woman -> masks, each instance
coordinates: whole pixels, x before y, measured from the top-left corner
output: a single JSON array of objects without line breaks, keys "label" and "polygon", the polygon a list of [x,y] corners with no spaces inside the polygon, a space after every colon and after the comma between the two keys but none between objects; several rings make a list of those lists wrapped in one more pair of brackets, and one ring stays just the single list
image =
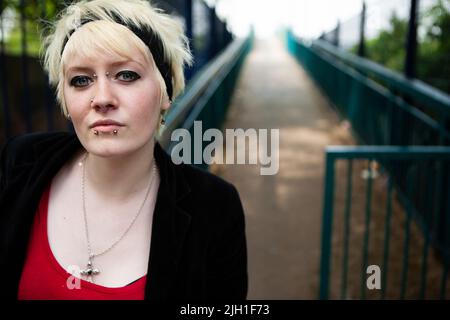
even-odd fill
[{"label": "woman", "polygon": [[208,173],[185,164],[175,165],[155,140],[157,129],[172,101],[184,88],[183,65],[190,62],[191,56],[180,23],[140,0],[93,0],[73,4],[62,13],[52,33],[46,40],[45,66],[51,83],[57,87],[57,97],[65,116],[72,121],[76,133],[39,133],[19,136],[8,141],[2,150],[0,187],[1,237],[0,274],[4,275],[1,292],[2,296],[14,299],[127,299],[192,300],[245,299],[247,290],[247,265],[244,215],[238,193],[232,185]]}]

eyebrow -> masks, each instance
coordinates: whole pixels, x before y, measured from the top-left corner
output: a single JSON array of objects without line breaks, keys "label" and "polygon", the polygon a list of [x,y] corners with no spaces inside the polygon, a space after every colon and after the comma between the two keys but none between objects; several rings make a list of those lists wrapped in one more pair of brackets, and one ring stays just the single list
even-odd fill
[{"label": "eyebrow", "polygon": [[[145,69],[145,67],[141,62],[134,60],[129,59],[125,60],[122,60],[114,62],[108,65],[111,67],[116,67],[127,64],[128,63],[136,63]],[[91,67],[79,66],[71,66],[73,67],[69,67],[66,71],[66,74],[72,71],[77,72],[84,72],[89,73],[87,72],[92,72],[92,68]]]}]

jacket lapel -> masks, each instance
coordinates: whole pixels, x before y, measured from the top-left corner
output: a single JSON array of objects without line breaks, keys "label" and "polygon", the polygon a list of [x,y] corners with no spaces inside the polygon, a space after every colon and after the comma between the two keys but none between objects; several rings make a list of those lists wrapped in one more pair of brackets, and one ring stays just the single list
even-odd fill
[{"label": "jacket lapel", "polygon": [[185,179],[182,172],[172,163],[170,158],[162,149],[158,143],[155,147],[154,156],[160,172],[160,184],[157,197],[153,220],[151,245],[147,281],[145,292],[145,298],[155,300],[166,300],[169,296],[172,285],[176,277],[177,269],[182,251],[183,243],[191,221],[191,217],[180,205],[180,201],[191,191]]}]

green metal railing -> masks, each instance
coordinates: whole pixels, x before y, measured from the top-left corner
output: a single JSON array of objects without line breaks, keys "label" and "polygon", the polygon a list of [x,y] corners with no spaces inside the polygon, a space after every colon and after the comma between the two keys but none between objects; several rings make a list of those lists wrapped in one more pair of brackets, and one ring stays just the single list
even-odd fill
[{"label": "green metal railing", "polygon": [[[167,116],[165,130],[163,131],[159,140],[164,147],[170,152],[176,142],[171,141],[171,135],[173,131],[178,128],[182,128],[187,129],[194,137],[194,121],[202,121],[202,131],[212,128],[221,128],[236,84],[239,73],[246,56],[251,49],[253,38],[252,34],[245,39],[238,39],[228,46],[225,51],[199,71],[197,76],[192,79],[185,91],[185,94],[178,99]],[[203,163],[198,167],[206,168],[207,164]],[[192,144],[192,150],[191,155],[194,156],[194,144]]]},{"label": "green metal railing", "polygon": [[[361,145],[376,145],[381,147],[372,147],[375,155],[380,158],[380,152],[391,146],[450,146],[450,96],[433,88],[418,80],[405,77],[366,59],[351,54],[320,40],[306,41],[296,38],[288,31],[287,36],[287,48],[302,65],[342,117],[349,120],[354,135]],[[440,252],[441,256],[445,257],[444,262],[449,263],[446,253],[450,248],[450,218],[448,217],[450,180],[449,175],[450,166],[448,162],[443,162],[436,168],[420,166],[411,172],[407,164],[414,159],[414,153],[406,152],[404,156],[413,157],[400,163],[395,163],[377,158],[371,159],[380,161],[389,178],[390,187],[399,195],[398,201],[406,214],[405,244],[409,242],[410,212],[414,211],[414,219],[421,227],[421,231],[426,243],[426,254],[429,246]],[[366,222],[363,243],[367,243],[371,235],[367,224],[371,217],[371,202],[372,186],[369,178],[366,190]],[[322,258],[321,295],[322,299],[328,297],[327,291],[327,252],[328,248],[325,244]],[[331,222],[325,219],[332,219],[329,208],[333,206],[332,198],[325,196],[324,203],[325,209],[323,234],[327,236]],[[344,249],[343,256],[341,297],[345,297],[347,277],[347,259],[350,253]],[[401,275],[401,289],[400,298],[405,296],[408,273],[407,267]],[[344,247],[348,247],[351,225],[344,223]],[[391,159],[403,157],[401,149],[393,147]],[[345,200],[347,209],[354,205],[354,200],[350,197]],[[405,251],[403,264],[408,265],[410,256]],[[364,284],[361,277],[361,298],[365,298]],[[349,176],[354,164],[350,159],[347,166]],[[346,187],[348,195],[352,193],[352,187],[351,183]],[[362,256],[363,261],[369,259],[366,249]],[[326,189],[329,193],[331,180],[326,180]],[[343,154],[351,150],[342,150],[341,158],[351,157]],[[426,188],[430,184],[434,185],[433,192]],[[331,164],[327,162],[327,172],[331,171]],[[424,152],[420,157],[427,158],[431,157]],[[426,265],[421,271],[426,275]],[[423,288],[419,297],[424,297]],[[424,276],[421,281],[426,281]],[[415,183],[413,188],[411,181]],[[335,156],[329,155],[330,159]],[[432,162],[437,160],[428,159]]]},{"label": "green metal railing", "polygon": [[450,145],[450,96],[433,88],[418,80],[408,79],[403,76],[366,59],[355,56],[325,42],[318,40],[307,42],[296,38],[289,32],[287,38],[289,51],[295,56],[345,119],[350,121],[355,135],[362,144],[373,145]]},{"label": "green metal railing", "polygon": [[[344,299],[348,297],[348,273],[360,272],[360,298],[365,300],[367,291],[366,282],[366,269],[373,256],[369,244],[374,218],[384,222],[383,235],[378,235],[384,241],[378,249],[382,250],[381,269],[382,276],[380,298],[386,298],[386,288],[390,285],[389,272],[390,257],[401,257],[402,264],[399,287],[396,291],[398,295],[390,298],[402,299],[407,296],[408,280],[412,278],[419,279],[419,287],[416,298],[425,298],[429,286],[427,285],[430,248],[433,245],[440,260],[439,264],[442,268],[439,284],[439,298],[445,299],[450,259],[450,252],[448,247],[443,246],[437,237],[443,232],[438,230],[444,228],[446,237],[450,237],[450,206],[448,202],[446,207],[437,206],[442,198],[450,199],[450,189],[442,188],[442,181],[450,181],[450,172],[442,169],[450,164],[450,147],[419,147],[371,146],[349,147],[334,146],[326,148],[326,168],[322,234],[322,246],[320,266],[320,286],[319,299],[330,299],[330,285],[332,279],[340,279],[340,294],[331,297]],[[352,206],[355,201],[354,183],[355,179],[354,166],[356,160],[367,162],[366,186],[364,192],[357,190],[364,195],[364,221],[363,242],[348,240],[355,231],[351,218],[356,213]],[[333,253],[333,221],[339,213],[335,207],[338,181],[345,192],[340,219],[342,223],[342,259],[340,263],[341,274],[335,275],[331,269]],[[415,259],[420,259],[420,271],[416,270],[414,274],[409,269],[411,262],[410,251],[412,243],[411,234],[413,224],[417,225],[423,238],[423,245]],[[397,238],[393,241],[403,241],[403,252],[390,252],[391,248],[393,227],[392,217],[401,214],[406,220],[397,226]],[[373,185],[375,177],[372,163],[375,161],[381,165],[380,171],[385,172],[387,179],[382,191],[374,191]],[[424,196],[428,197],[428,212],[419,212],[411,198],[419,189],[425,191]],[[354,265],[349,272],[349,254],[350,246],[361,246],[360,269],[356,271]],[[373,208],[381,203],[373,203],[374,193],[385,192],[384,217],[374,216]],[[397,186],[395,175],[398,168],[402,169],[407,181],[408,188],[405,192]],[[393,209],[396,201],[401,202],[405,212],[402,214]],[[447,223],[443,226],[437,217],[441,213]],[[336,167],[337,161],[346,161],[346,166]],[[427,179],[419,179],[418,172],[424,173]],[[346,181],[339,181],[338,177],[344,176]],[[402,239],[397,239],[401,228]]]}]

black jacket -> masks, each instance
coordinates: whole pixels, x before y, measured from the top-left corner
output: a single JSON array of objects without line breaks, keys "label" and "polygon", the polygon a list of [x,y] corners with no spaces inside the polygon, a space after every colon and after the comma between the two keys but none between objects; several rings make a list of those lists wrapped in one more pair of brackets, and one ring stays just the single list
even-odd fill
[{"label": "black jacket", "polygon": [[[148,270],[149,274],[145,290],[145,298],[160,301],[199,301],[242,300],[246,298],[247,290],[247,257],[244,214],[239,196],[234,186],[207,172],[185,164],[175,165],[158,143],[155,145],[154,156],[160,172],[161,180],[157,196],[153,220],[150,254]],[[82,146],[75,134],[66,132],[21,135],[8,141],[3,148],[0,161],[0,270],[1,280],[0,296],[12,299],[16,299],[33,219],[43,190],[64,164]]]}]

